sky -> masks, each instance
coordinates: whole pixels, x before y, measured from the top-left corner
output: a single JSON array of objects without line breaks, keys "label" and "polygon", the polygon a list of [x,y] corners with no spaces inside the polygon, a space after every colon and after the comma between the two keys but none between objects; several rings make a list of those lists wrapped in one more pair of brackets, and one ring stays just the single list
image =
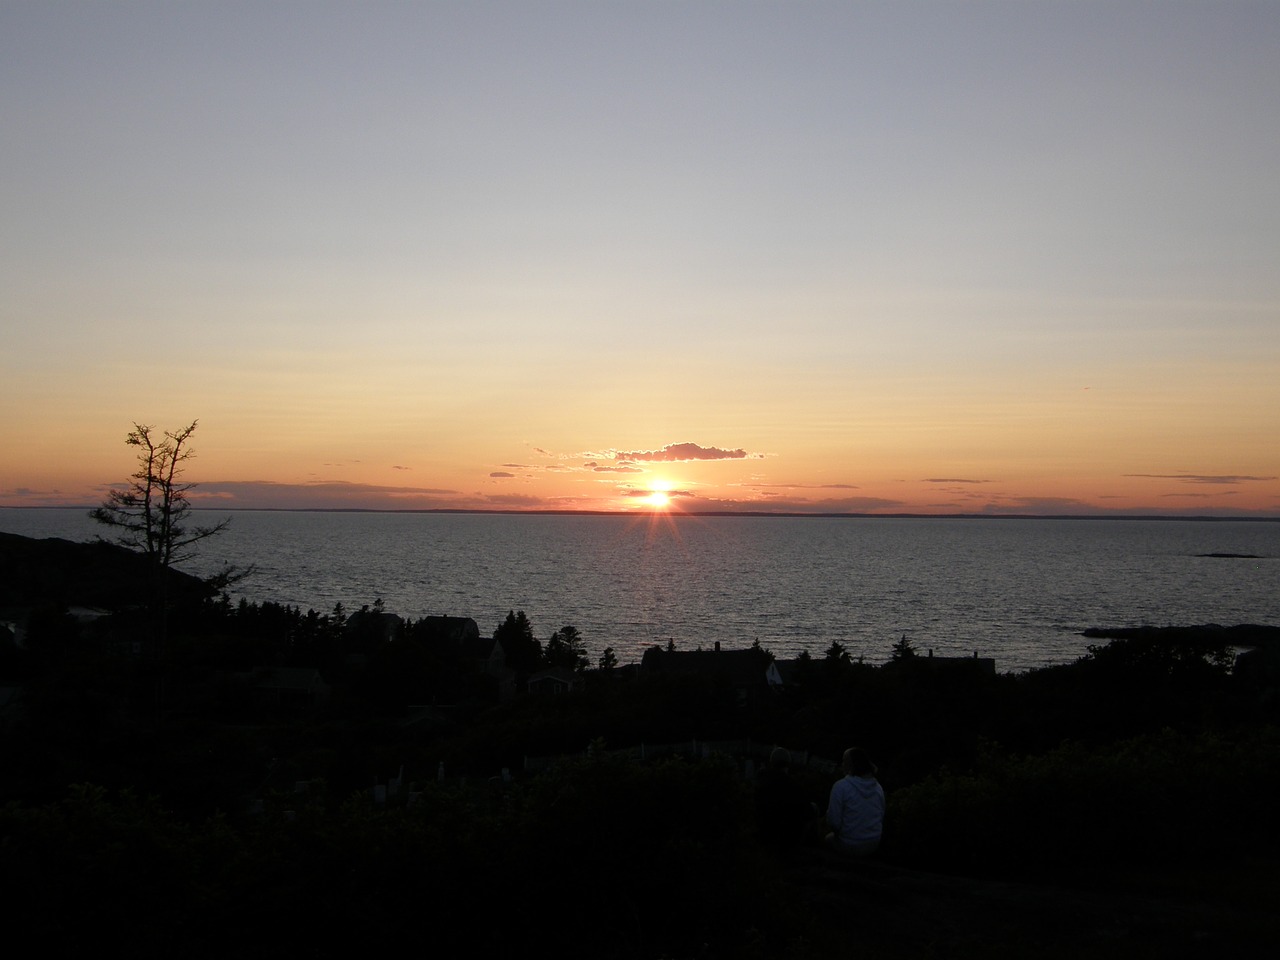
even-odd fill
[{"label": "sky", "polygon": [[1223,1],[785,2],[99,2],[0,0],[0,506],[93,505],[136,467],[125,438],[135,423],[176,430],[198,419],[187,475],[197,505],[225,508],[501,509],[1280,516],[1280,3]]}]

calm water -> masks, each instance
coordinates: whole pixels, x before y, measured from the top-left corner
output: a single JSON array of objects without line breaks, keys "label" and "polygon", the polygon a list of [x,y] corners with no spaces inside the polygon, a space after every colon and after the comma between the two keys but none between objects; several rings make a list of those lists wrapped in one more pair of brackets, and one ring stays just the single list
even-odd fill
[{"label": "calm water", "polygon": [[[258,573],[235,594],[329,612],[337,601],[351,610],[382,596],[388,610],[413,618],[431,614],[471,616],[489,634],[510,609],[524,609],[541,639],[565,624],[577,625],[594,656],[611,645],[624,663],[638,658],[646,646],[674,639],[679,647],[746,646],[756,639],[783,659],[807,649],[817,657],[836,639],[872,664],[887,660],[893,642],[905,634],[921,652],[995,657],[1000,671],[1015,671],[1072,660],[1086,651],[1085,627],[1247,622],[1280,624],[1280,523],[1241,521],[749,518],[661,519],[587,516],[236,512],[228,533],[207,543],[192,571],[208,573],[224,562],[257,565]],[[99,532],[82,510],[0,510],[0,531],[88,540]],[[1255,554],[1263,559],[1209,558],[1210,553]]]}]

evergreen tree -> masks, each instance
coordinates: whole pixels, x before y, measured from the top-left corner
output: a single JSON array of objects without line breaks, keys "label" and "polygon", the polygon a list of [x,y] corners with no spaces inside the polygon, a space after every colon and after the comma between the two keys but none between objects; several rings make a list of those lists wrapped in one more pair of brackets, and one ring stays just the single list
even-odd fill
[{"label": "evergreen tree", "polygon": [[563,627],[549,638],[544,651],[544,661],[548,667],[559,667],[576,671],[583,671],[590,663],[584,648],[580,633],[575,626],[568,625]]},{"label": "evergreen tree", "polygon": [[542,645],[534,636],[531,624],[523,611],[509,611],[507,618],[496,628],[493,637],[502,645],[508,665],[522,677],[526,677],[540,668],[543,662]]},{"label": "evergreen tree", "polygon": [[913,659],[917,656],[917,652],[909,639],[904,634],[901,639],[893,644],[891,656],[891,662],[901,662]]}]

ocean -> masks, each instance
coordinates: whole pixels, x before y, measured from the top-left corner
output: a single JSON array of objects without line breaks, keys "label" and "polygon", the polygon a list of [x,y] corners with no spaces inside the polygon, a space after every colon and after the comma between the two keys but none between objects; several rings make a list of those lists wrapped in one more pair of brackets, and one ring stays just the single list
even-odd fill
[{"label": "ocean", "polygon": [[[1073,661],[1093,642],[1080,634],[1087,627],[1255,623],[1280,624],[1280,523],[1242,520],[740,517],[200,511],[201,522],[231,516],[229,531],[205,543],[188,570],[208,574],[226,562],[257,569],[231,596],[330,612],[338,602],[350,611],[381,598],[387,610],[409,618],[442,614],[471,617],[489,635],[510,610],[524,610],[541,640],[564,625],[577,626],[593,659],[610,646],[623,664],[637,660],[648,646],[674,641],[678,649],[742,648],[757,640],[783,660],[805,651],[818,658],[837,640],[854,658],[881,664],[904,635],[921,654],[993,657],[1002,673]],[[27,536],[90,540],[101,532],[83,510],[0,508],[0,530]]]}]

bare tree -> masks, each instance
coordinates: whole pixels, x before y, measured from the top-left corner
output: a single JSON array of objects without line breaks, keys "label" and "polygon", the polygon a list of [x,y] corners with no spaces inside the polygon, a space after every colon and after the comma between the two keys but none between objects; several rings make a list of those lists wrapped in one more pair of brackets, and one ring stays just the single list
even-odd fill
[{"label": "bare tree", "polygon": [[181,480],[185,464],[194,454],[188,443],[199,421],[193,421],[178,431],[166,431],[158,437],[154,426],[135,423],[125,442],[139,449],[137,456],[138,468],[124,488],[111,490],[103,504],[91,511],[90,516],[98,522],[117,530],[116,541],[147,556],[157,568],[165,568],[192,558],[194,544],[223,532],[230,523],[229,517],[211,525],[189,525],[191,507],[189,492],[195,485]]}]

